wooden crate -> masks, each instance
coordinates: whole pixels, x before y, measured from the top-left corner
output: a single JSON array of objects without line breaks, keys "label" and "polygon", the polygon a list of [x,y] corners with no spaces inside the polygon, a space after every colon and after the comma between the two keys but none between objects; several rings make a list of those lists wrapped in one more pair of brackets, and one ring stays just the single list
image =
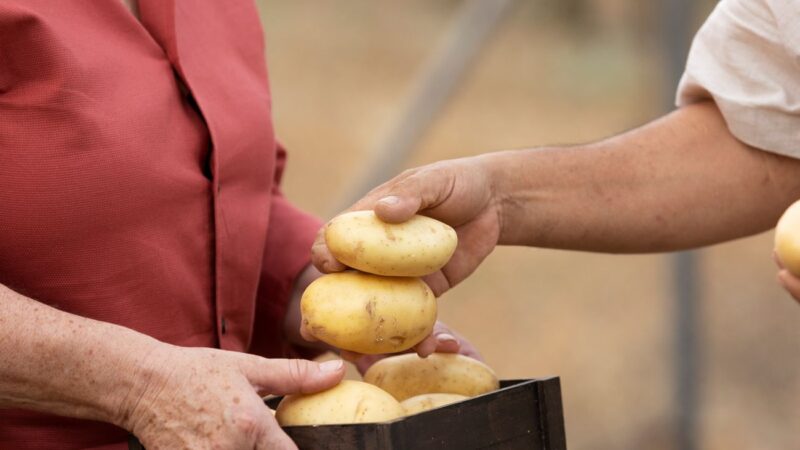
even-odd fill
[{"label": "wooden crate", "polygon": [[[544,379],[520,380],[503,380],[499,390],[446,406],[386,423],[313,426],[293,426],[283,428],[302,450],[440,450],[444,449],[461,450],[475,449],[532,450],[565,450],[566,446],[559,378],[553,377]],[[281,399],[277,398],[267,401],[273,409]]]},{"label": "wooden crate", "polygon": [[[456,403],[385,423],[284,427],[284,431],[293,439],[301,450],[460,450],[483,449],[522,450],[566,450],[564,423],[559,377],[541,379],[519,380],[503,380],[499,390]],[[129,446],[130,450],[144,450],[138,441],[132,437]],[[270,407],[275,408],[281,398],[277,397],[265,401]]]}]

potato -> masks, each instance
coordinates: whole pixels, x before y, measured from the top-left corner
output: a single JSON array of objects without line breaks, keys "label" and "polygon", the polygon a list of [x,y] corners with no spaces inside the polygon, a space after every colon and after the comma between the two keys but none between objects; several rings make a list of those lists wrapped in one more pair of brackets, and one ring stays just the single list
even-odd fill
[{"label": "potato", "polygon": [[493,370],[480,361],[458,354],[435,353],[424,359],[415,354],[407,354],[389,357],[378,361],[368,369],[364,376],[364,381],[375,385],[390,393],[400,401],[419,395],[429,393],[451,393],[471,397],[498,389],[499,381]]},{"label": "potato", "polygon": [[434,273],[446,264],[455,250],[457,243],[457,236],[455,230],[449,226],[432,218],[418,215],[406,222],[398,224],[391,224],[383,222],[376,217],[373,211],[356,211],[343,214],[332,219],[325,227],[325,237],[328,248],[336,259],[348,266],[364,272],[380,275],[417,277]]},{"label": "potato", "polygon": [[781,261],[786,269],[796,276],[800,276],[800,200],[791,205],[784,213],[778,222],[775,231],[775,249]]},{"label": "potato", "polygon": [[360,381],[344,380],[339,384],[328,390],[312,394],[300,394],[288,395],[281,400],[276,411],[276,418],[280,426],[313,425],[384,422],[394,420],[404,415],[404,410],[397,400],[389,394],[377,387]]},{"label": "potato", "polygon": [[415,396],[402,401],[400,404],[404,408],[406,416],[415,414],[464,400],[469,398],[466,396],[457,394],[441,393],[430,393]]},{"label": "potato", "polygon": [[396,353],[411,348],[430,334],[436,321],[437,311],[436,299],[427,284],[416,278],[394,277],[384,277],[352,271],[323,275],[308,286],[301,299],[301,311],[304,324],[309,332],[318,339],[338,348],[366,354]]}]

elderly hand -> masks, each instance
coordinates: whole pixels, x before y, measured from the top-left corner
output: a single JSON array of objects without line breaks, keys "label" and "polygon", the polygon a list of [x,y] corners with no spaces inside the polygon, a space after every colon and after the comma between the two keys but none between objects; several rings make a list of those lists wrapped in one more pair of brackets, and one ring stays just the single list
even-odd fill
[{"label": "elderly hand", "polygon": [[[483,157],[475,157],[444,161],[407,171],[370,192],[347,211],[374,209],[378,217],[385,222],[398,223],[406,221],[418,213],[437,219],[454,227],[458,235],[459,242],[451,261],[440,270],[424,278],[437,297],[467,277],[497,245],[501,230],[499,202],[495,197],[491,178]],[[332,256],[325,243],[324,234],[321,229],[312,249],[313,261],[317,269],[327,273],[341,271],[347,268]]]},{"label": "elderly hand", "polygon": [[317,392],[336,385],[345,374],[341,360],[330,361],[322,364],[304,360],[268,359],[246,354],[206,348],[184,348],[162,344],[153,351],[138,377],[143,383],[137,393],[126,402],[128,406],[122,426],[134,433],[147,449],[191,448],[196,449],[297,449],[294,443],[283,432],[260,397],[265,394],[281,394]]}]

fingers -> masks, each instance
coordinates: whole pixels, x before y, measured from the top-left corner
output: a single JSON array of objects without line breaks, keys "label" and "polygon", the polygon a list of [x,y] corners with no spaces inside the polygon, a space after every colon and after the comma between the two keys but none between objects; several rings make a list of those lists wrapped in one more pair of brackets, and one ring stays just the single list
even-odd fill
[{"label": "fingers", "polygon": [[415,346],[416,353],[422,357],[426,357],[433,353],[459,353],[461,349],[460,339],[455,336],[455,333],[450,330],[446,325],[441,322],[437,321],[432,334]]},{"label": "fingers", "polygon": [[340,357],[344,360],[349,362],[354,363],[358,360],[366,355],[360,353],[354,352],[347,350],[340,350]]},{"label": "fingers", "polygon": [[422,278],[429,287],[435,296],[438,297],[451,288],[448,278],[444,274],[442,270],[433,273],[425,276]]},{"label": "fingers", "polygon": [[269,359],[244,354],[240,356],[239,365],[244,374],[250,382],[257,390],[279,395],[295,393],[311,393],[321,391],[334,386],[340,382],[346,372],[342,360],[333,360],[320,363],[299,359]]},{"label": "fingers", "polygon": [[421,342],[414,347],[415,350],[419,356],[424,358],[435,352],[438,344],[435,336],[430,335]]},{"label": "fingers", "polygon": [[794,276],[786,269],[783,269],[779,271],[777,278],[779,282],[789,293],[796,301],[800,302],[800,279]]},{"label": "fingers", "polygon": [[320,272],[327,273],[339,272],[345,270],[347,267],[343,264],[334,258],[327,246],[325,241],[324,234],[325,227],[323,226],[318,232],[315,241],[312,246],[311,252],[312,256],[312,262],[314,265]]},{"label": "fingers", "polygon": [[377,362],[391,355],[380,354],[382,355],[360,355],[356,358],[352,359],[351,361],[355,366],[359,373],[363,376],[370,367]]}]

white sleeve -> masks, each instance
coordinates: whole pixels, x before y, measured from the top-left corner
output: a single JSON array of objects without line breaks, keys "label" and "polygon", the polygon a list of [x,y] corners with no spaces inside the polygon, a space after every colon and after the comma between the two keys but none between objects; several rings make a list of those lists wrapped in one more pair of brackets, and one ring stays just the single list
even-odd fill
[{"label": "white sleeve", "polygon": [[800,159],[800,0],[722,0],[694,38],[685,71],[678,88],[677,103],[680,106],[711,98],[715,101],[733,135],[745,143],[764,150]]}]

